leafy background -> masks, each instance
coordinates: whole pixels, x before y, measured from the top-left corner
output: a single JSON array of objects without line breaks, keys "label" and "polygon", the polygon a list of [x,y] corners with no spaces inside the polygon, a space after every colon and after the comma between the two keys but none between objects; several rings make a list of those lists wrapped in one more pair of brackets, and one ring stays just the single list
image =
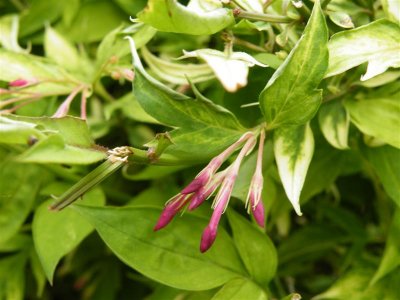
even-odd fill
[{"label": "leafy background", "polygon": [[[301,3],[275,0],[264,12],[261,1],[232,1],[243,9],[235,18],[231,6],[219,7],[209,13],[206,2],[192,0],[187,8],[174,1],[110,0],[0,0],[0,289],[0,299],[297,299],[305,299],[400,299],[400,161],[399,86],[400,46],[399,8],[395,1],[339,0]],[[155,233],[153,228],[166,200],[188,183],[208,160],[240,136],[245,130],[266,121],[268,130],[263,166],[264,180],[263,199],[267,214],[266,229],[261,231],[247,215],[243,206],[256,158],[253,153],[244,162],[214,246],[205,254],[199,253],[199,239],[211,213],[209,202],[194,212],[187,212],[162,231]],[[246,85],[233,93],[226,91],[204,58],[177,61],[183,50],[216,49],[222,51],[227,43],[233,43],[233,51],[243,51],[270,67],[250,67]],[[96,167],[106,156],[106,148],[131,145],[135,152],[129,164],[89,191],[76,204],[58,213],[47,210],[54,195],[60,195]],[[146,145],[159,147],[162,139],[155,135],[167,131],[173,141],[154,165],[146,159]],[[55,119],[54,115],[70,93],[87,96],[87,117],[84,121],[79,96],[72,102],[67,116]],[[132,60],[126,35],[133,38],[146,71],[142,70],[136,59],[132,93]],[[28,80],[28,86],[10,88],[9,83],[19,79]],[[296,216],[289,202],[299,211],[301,202],[302,217]],[[232,58],[222,58],[221,66],[232,64]]]}]

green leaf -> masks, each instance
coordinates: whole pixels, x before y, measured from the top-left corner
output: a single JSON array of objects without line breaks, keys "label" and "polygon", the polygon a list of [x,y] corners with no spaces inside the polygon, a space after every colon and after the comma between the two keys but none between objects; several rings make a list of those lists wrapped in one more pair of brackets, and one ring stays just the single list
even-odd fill
[{"label": "green leaf", "polygon": [[236,277],[247,276],[243,266],[231,240],[224,230],[220,228],[218,238],[212,248],[206,254],[201,254],[199,250],[199,241],[201,234],[207,223],[205,219],[186,214],[167,228],[159,232],[153,232],[153,227],[162,210],[155,208],[148,207],[100,208],[93,208],[82,206],[75,206],[75,209],[91,222],[107,245],[123,262],[152,279],[173,287],[189,290],[203,290],[213,288],[221,285]]},{"label": "green leaf", "polygon": [[234,211],[229,211],[228,218],[232,229],[234,242],[243,261],[250,275],[254,280],[256,282],[262,286],[266,286],[273,278],[276,272],[277,266],[277,255],[276,250],[272,242],[266,234],[258,229],[252,224]]},{"label": "green leaf", "polygon": [[345,101],[345,109],[349,112],[351,120],[363,133],[377,138],[397,148],[400,148],[400,135],[398,131],[400,127],[400,101],[394,97],[392,98],[380,98],[357,100],[359,101],[351,100]]},{"label": "green leaf", "polygon": [[337,101],[333,101],[325,104],[321,106],[318,117],[319,117],[319,124],[322,132],[327,141],[334,147],[341,150],[348,149],[348,136],[349,132],[350,120],[349,115],[343,106],[341,102]]},{"label": "green leaf", "polygon": [[44,137],[44,134],[39,130],[35,128],[37,124],[27,122],[9,119],[10,118],[0,116],[0,143],[19,144],[27,144],[30,138],[34,138],[39,139],[40,137]]},{"label": "green leaf", "polygon": [[314,151],[314,140],[312,130],[308,124],[296,127],[285,127],[278,129],[274,132],[274,147],[275,157],[278,167],[279,174],[287,196],[298,215],[302,215],[299,202],[300,198],[300,195]]},{"label": "green leaf", "polygon": [[5,241],[17,233],[20,227],[24,222],[31,210],[39,188],[43,178],[43,170],[33,165],[27,165],[15,163],[8,158],[6,160],[2,161],[0,167],[0,229],[1,227],[0,243]]},{"label": "green leaf", "polygon": [[244,129],[236,118],[231,112],[207,99],[201,95],[193,85],[192,87],[196,97],[195,99],[176,92],[157,81],[144,71],[132,41],[132,51],[135,68],[135,79],[133,83],[133,92],[136,99],[147,113],[162,123],[172,127],[180,127],[171,133],[171,137],[174,144],[167,149],[166,153],[174,153],[182,158],[186,157],[195,158],[208,158],[220,152],[228,145],[234,142],[244,131]]},{"label": "green leaf", "polygon": [[58,23],[55,29],[72,42],[87,42],[85,43],[100,41],[107,33],[121,25],[124,20],[128,20],[128,16],[116,5],[112,1],[104,0],[97,0],[95,1],[82,1],[77,14],[71,24],[62,23]]},{"label": "green leaf", "polygon": [[398,284],[400,280],[400,272],[394,272],[383,280],[372,286],[368,286],[368,281],[373,273],[373,269],[365,264],[352,269],[344,275],[339,278],[328,290],[313,298],[317,300],[327,299],[344,300],[350,299],[355,300],[397,300],[400,296],[400,291],[398,288]]},{"label": "green leaf", "polygon": [[398,208],[394,214],[392,220],[391,228],[388,235],[384,252],[382,258],[381,262],[378,269],[375,273],[370,283],[372,285],[379,281],[382,278],[400,266],[400,238],[399,240],[400,232],[400,209]]},{"label": "green leaf", "polygon": [[161,31],[181,33],[196,35],[204,35],[213,34],[233,24],[234,20],[233,14],[230,9],[223,8],[219,8],[209,11],[203,11],[184,6],[175,0],[168,0],[162,1],[154,0],[150,0],[144,10],[136,15],[138,16],[139,20]]},{"label": "green leaf", "polygon": [[223,286],[211,299],[214,300],[241,300],[245,299],[260,300],[267,300],[268,298],[264,291],[257,285],[250,281],[242,278],[238,278],[230,281]]},{"label": "green leaf", "polygon": [[26,253],[22,252],[11,256],[0,259],[0,299],[13,300],[21,300],[25,299],[25,267],[27,259]]},{"label": "green leaf", "polygon": [[42,163],[80,164],[91,164],[102,160],[106,158],[106,154],[104,151],[100,151],[96,149],[84,148],[65,144],[63,137],[59,135],[51,135],[46,138],[39,141],[30,148],[16,158],[21,162]]},{"label": "green leaf", "polygon": [[[52,283],[55,269],[61,258],[67,254],[77,246],[89,233],[93,231],[93,227],[79,214],[75,211],[68,209],[59,212],[49,211],[48,207],[54,200],[50,200],[41,204],[37,209],[35,213],[32,225],[33,236],[35,248],[48,280]],[[105,197],[100,189],[93,189],[83,196],[82,204],[89,205],[103,205],[105,201]],[[65,185],[59,185],[52,188],[53,194],[59,194],[66,189]]]},{"label": "green leaf", "polygon": [[342,73],[361,64],[368,62],[368,66],[366,74],[361,77],[362,81],[367,80],[386,71],[390,67],[400,67],[400,57],[398,54],[400,51],[400,26],[384,19],[381,19],[352,30],[340,32],[332,36],[328,44],[329,52],[329,67],[325,78]]},{"label": "green leaf", "polygon": [[316,90],[325,73],[328,63],[328,54],[327,45],[328,33],[323,13],[320,7],[319,1],[316,0],[313,11],[306,28],[302,36],[282,65],[278,68],[261,93],[259,100],[261,109],[267,122],[267,126],[271,129],[284,125],[297,125],[304,124],[314,116],[321,102],[322,90]]},{"label": "green leaf", "polygon": [[363,150],[368,160],[377,174],[387,194],[393,199],[396,204],[400,207],[400,150],[389,146],[385,146],[381,147],[375,148],[364,147]]},{"label": "green leaf", "polygon": [[354,25],[351,18],[347,13],[341,12],[337,12],[333,11],[335,12],[328,12],[328,15],[331,20],[337,25],[343,28],[354,28]]}]

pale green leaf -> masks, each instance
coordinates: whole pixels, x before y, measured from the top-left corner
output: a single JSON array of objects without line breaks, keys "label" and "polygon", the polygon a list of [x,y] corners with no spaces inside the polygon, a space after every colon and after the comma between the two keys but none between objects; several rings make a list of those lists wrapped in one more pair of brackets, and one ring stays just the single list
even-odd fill
[{"label": "pale green leaf", "polygon": [[343,28],[354,28],[354,25],[351,18],[347,13],[341,12],[329,12],[328,15],[331,20],[337,25]]},{"label": "pale green leaf", "polygon": [[19,79],[23,79],[29,82],[40,82],[40,84],[29,88],[29,91],[45,93],[46,95],[51,94],[69,94],[76,85],[75,79],[62,68],[49,61],[49,60],[41,57],[27,54],[11,52],[4,49],[0,49],[0,70],[7,70],[6,72],[0,71],[0,80],[10,82]]},{"label": "pale green leaf", "polygon": [[372,78],[364,81],[361,81],[357,84],[370,88],[381,86],[395,81],[399,78],[400,78],[400,70],[395,70],[397,71],[387,71]]},{"label": "pale green leaf", "polygon": [[233,24],[234,20],[233,14],[230,9],[220,8],[210,11],[204,12],[186,7],[175,0],[157,1],[159,0],[150,0],[144,10],[136,15],[139,19],[139,20],[152,26],[161,31],[183,33],[195,35],[202,35],[213,34]]},{"label": "pale green leaf", "polygon": [[400,26],[384,19],[381,19],[352,30],[340,32],[332,36],[328,44],[329,52],[329,67],[325,78],[342,73],[361,64],[368,62],[367,73],[361,77],[362,81],[367,80],[386,71],[389,67],[400,68]]},{"label": "pale green leaf", "polygon": [[319,124],[322,132],[329,143],[334,147],[341,150],[348,149],[348,136],[349,132],[350,120],[349,115],[343,106],[341,102],[337,101],[333,101],[324,104],[320,109],[318,117],[319,117]]},{"label": "pale green leaf", "polygon": [[309,125],[307,124],[300,126],[283,127],[274,131],[274,151],[280,177],[287,196],[298,215],[302,215],[299,202],[300,198],[300,195],[314,151],[314,141],[313,134]]},{"label": "pale green leaf", "polygon": [[223,229],[219,227],[218,238],[213,246],[207,253],[201,254],[199,250],[200,236],[207,223],[206,219],[186,214],[174,222],[165,230],[154,232],[153,228],[162,210],[154,207],[94,208],[83,206],[75,206],[76,210],[84,216],[94,226],[101,237],[114,253],[125,263],[141,273],[161,283],[177,288],[189,290],[204,290],[219,286],[234,278],[246,276],[246,273],[231,239]]},{"label": "pale green leaf", "polygon": [[[77,212],[70,209],[66,209],[58,212],[48,210],[48,206],[54,201],[52,199],[41,204],[37,209],[35,213],[32,225],[33,236],[35,247],[37,253],[48,280],[52,283],[55,269],[61,258],[67,254],[77,246],[89,233],[93,231],[93,227]],[[100,189],[95,189],[85,194],[82,198],[81,203],[87,205],[102,205],[105,201],[105,197]],[[66,189],[65,185],[61,185],[52,187],[53,194],[60,194]]]},{"label": "pale green leaf", "polygon": [[16,52],[24,52],[28,51],[19,46],[18,41],[19,20],[19,16],[16,14],[12,14],[8,15],[5,15],[0,18],[0,45],[4,48],[11,51]]},{"label": "pale green leaf", "polygon": [[215,78],[211,68],[206,64],[187,64],[175,63],[168,60],[159,58],[151,53],[149,51],[146,47],[143,47],[141,51],[142,56],[144,60],[154,74],[158,77],[165,81],[175,84],[187,84],[189,79],[192,83],[196,83],[206,81],[210,79]]},{"label": "pale green leaf", "polygon": [[381,1],[383,8],[384,11],[388,19],[397,23],[398,25],[400,22],[400,2],[395,0],[381,0]]},{"label": "pale green leaf", "polygon": [[395,147],[400,148],[400,136],[399,132],[400,124],[400,103],[399,99],[391,98],[375,98],[373,99],[351,100],[345,101],[345,109],[349,112],[351,121],[353,123],[365,134],[375,137]]},{"label": "pale green leaf", "polygon": [[303,34],[282,65],[278,68],[261,93],[259,99],[261,109],[267,122],[268,128],[274,128],[284,125],[297,125],[304,124],[314,116],[321,102],[322,90],[316,90],[325,73],[328,63],[328,53],[327,46],[328,32],[323,13],[320,7],[319,1],[316,0],[313,11]]},{"label": "pale green leaf", "polygon": [[36,128],[36,124],[22,121],[9,119],[10,118],[0,116],[0,143],[21,144],[27,144],[30,138],[34,138],[39,139],[40,137],[44,137],[44,135],[41,131]]},{"label": "pale green leaf", "polygon": [[252,282],[248,280],[240,278],[232,280],[225,284],[210,300],[241,300],[245,299],[258,300],[267,300],[268,298],[266,294],[259,286]]},{"label": "pale green leaf", "polygon": [[273,278],[276,272],[278,259],[275,247],[267,235],[234,211],[229,211],[228,218],[232,229],[234,242],[243,261],[251,277],[256,282],[262,286],[267,285]]}]

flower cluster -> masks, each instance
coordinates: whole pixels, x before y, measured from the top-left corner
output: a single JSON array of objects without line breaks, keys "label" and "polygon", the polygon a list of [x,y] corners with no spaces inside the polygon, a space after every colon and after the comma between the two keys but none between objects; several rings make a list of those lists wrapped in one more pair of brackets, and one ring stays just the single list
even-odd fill
[{"label": "flower cluster", "polygon": [[[178,194],[171,198],[167,203],[154,229],[158,230],[169,224],[175,215],[187,206],[189,210],[193,210],[199,206],[217,191],[212,207],[214,210],[209,223],[205,229],[201,238],[200,251],[205,252],[211,247],[216,238],[218,225],[221,217],[227,207],[239,170],[243,158],[249,154],[253,149],[256,143],[256,139],[253,132],[246,132],[234,143],[217,156],[213,158],[207,166],[197,175],[195,179]],[[263,129],[260,135],[256,169],[252,178],[246,203],[249,212],[251,212],[258,224],[263,228],[265,220],[263,204],[261,200],[261,194],[263,185],[262,166],[262,161],[263,147],[265,134]],[[238,148],[242,148],[233,163],[225,169],[219,172],[219,170],[224,161],[232,155]]]}]

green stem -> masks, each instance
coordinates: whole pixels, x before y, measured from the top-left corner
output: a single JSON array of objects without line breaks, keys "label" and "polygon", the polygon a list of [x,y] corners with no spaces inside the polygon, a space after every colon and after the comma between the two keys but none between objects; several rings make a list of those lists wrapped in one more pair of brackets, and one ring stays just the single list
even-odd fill
[{"label": "green stem", "polygon": [[245,11],[238,9],[234,9],[234,14],[236,17],[245,19],[262,21],[274,23],[290,23],[294,20],[288,17],[270,14],[265,14],[253,12]]}]

